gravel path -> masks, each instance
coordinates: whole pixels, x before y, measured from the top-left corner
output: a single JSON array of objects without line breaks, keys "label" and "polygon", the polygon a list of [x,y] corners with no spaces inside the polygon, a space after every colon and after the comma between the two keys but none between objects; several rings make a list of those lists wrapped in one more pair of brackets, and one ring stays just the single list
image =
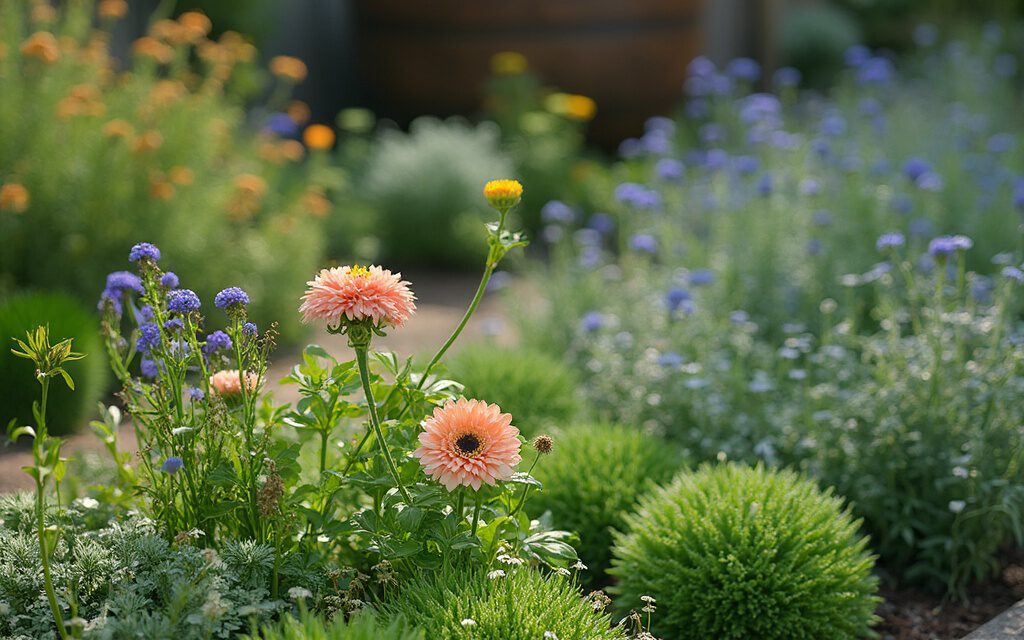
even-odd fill
[{"label": "gravel path", "polygon": [[[412,354],[428,356],[440,346],[460,320],[477,287],[478,279],[475,275],[409,271],[402,274],[411,281],[417,296],[417,313],[403,329],[391,332],[389,336],[374,343],[378,350],[394,350],[402,359]],[[492,333],[500,343],[511,344],[514,339],[507,324],[501,318],[501,302],[495,295],[487,295],[452,351],[457,350],[460,344],[481,340]],[[0,449],[0,493],[33,488],[32,480],[19,468],[32,462],[31,454],[26,445]],[[272,358],[269,389],[277,402],[294,402],[298,397],[294,386],[278,385],[277,381],[287,374],[298,359],[299,349],[279,350]],[[86,427],[81,433],[67,438],[63,451],[66,457],[87,452],[103,452],[101,444]],[[318,328],[309,338],[309,342],[318,344],[340,359],[353,357],[343,337],[333,336]],[[131,427],[123,426],[119,435],[121,448],[134,450],[135,440]]]}]

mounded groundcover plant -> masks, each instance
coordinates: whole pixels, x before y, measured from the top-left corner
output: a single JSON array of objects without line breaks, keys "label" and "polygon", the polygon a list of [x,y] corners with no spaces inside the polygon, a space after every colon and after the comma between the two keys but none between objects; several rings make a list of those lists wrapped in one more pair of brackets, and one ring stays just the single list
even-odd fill
[{"label": "mounded groundcover plant", "polygon": [[651,631],[661,638],[686,638],[819,640],[865,638],[875,618],[877,580],[871,572],[875,560],[867,550],[868,539],[858,534],[859,521],[854,520],[838,498],[789,471],[779,472],[730,464],[717,466],[705,465],[695,472],[679,474],[671,483],[643,497],[636,512],[626,517],[627,532],[616,535],[612,573],[620,581],[612,590],[621,611],[643,607],[642,595],[658,600]]},{"label": "mounded groundcover plant", "polygon": [[577,533],[580,540],[576,547],[580,558],[590,568],[580,576],[585,583],[603,580],[611,560],[612,528],[622,528],[624,518],[634,507],[638,497],[653,485],[669,480],[682,465],[681,453],[677,448],[654,436],[646,436],[634,428],[608,425],[580,424],[555,433],[553,450],[537,467],[534,474],[543,484],[543,490],[534,493],[532,500],[538,513],[551,511],[554,526]]},{"label": "mounded groundcover plant", "polygon": [[406,585],[381,611],[386,616],[400,615],[412,621],[432,640],[464,639],[483,640],[535,640],[548,638],[602,640],[626,639],[627,635],[622,628],[613,628],[609,614],[604,613],[600,598],[582,598],[573,579],[556,573],[548,575],[512,564],[489,572],[478,570],[463,572],[448,570],[426,573]]}]

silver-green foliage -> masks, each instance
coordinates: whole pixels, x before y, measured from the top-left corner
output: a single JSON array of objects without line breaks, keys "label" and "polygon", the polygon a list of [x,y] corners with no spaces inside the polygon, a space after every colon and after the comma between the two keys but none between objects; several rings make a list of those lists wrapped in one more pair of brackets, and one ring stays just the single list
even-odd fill
[{"label": "silver-green foliage", "polygon": [[714,466],[706,465],[694,472],[681,474],[671,483],[642,498],[638,510],[626,518],[628,532],[617,535],[612,572],[620,581],[612,590],[622,611],[643,607],[642,595],[657,599],[652,631],[660,637],[685,638],[820,640],[864,638],[875,618],[877,580],[871,572],[875,560],[867,550],[867,538],[859,536],[858,524],[842,506],[842,501],[789,471],[778,472],[730,464]]}]

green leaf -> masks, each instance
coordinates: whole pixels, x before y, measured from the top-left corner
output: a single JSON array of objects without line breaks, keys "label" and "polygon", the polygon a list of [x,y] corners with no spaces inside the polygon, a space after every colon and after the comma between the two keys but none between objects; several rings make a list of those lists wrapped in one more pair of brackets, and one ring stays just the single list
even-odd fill
[{"label": "green leaf", "polygon": [[422,509],[406,505],[398,505],[397,523],[406,531],[413,533],[418,529],[424,518],[424,513]]},{"label": "green leaf", "polygon": [[62,368],[58,368],[56,371],[61,375],[64,381],[70,390],[74,391],[75,387],[74,382],[70,375]]}]

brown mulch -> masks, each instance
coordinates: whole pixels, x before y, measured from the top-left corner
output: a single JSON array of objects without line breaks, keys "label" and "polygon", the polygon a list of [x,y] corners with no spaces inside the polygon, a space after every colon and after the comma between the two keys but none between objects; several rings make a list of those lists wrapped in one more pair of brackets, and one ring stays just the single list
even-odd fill
[{"label": "brown mulch", "polygon": [[966,636],[1005,610],[1024,597],[1024,565],[1017,557],[1014,562],[1007,564],[1000,577],[971,587],[967,602],[953,601],[943,602],[942,597],[911,589],[882,589],[880,594],[884,600],[877,612],[883,621],[874,628],[882,640],[957,640]]}]

